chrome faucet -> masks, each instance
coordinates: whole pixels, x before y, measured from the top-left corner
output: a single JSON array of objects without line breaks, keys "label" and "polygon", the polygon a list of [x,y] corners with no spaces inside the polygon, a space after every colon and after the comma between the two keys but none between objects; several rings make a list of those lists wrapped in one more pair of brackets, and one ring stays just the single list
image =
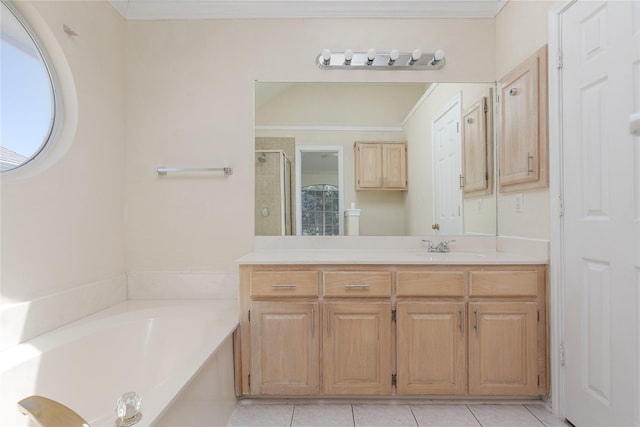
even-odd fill
[{"label": "chrome faucet", "polygon": [[57,427],[61,426],[70,427],[91,427],[85,420],[72,410],[66,406],[56,401],[40,396],[34,395],[18,401],[18,409],[22,414],[30,416],[36,423],[43,427]]},{"label": "chrome faucet", "polygon": [[450,250],[449,244],[453,242],[455,242],[455,240],[444,240],[439,243],[435,246],[431,240],[421,240],[426,243],[427,243],[427,248],[428,252],[448,253]]}]

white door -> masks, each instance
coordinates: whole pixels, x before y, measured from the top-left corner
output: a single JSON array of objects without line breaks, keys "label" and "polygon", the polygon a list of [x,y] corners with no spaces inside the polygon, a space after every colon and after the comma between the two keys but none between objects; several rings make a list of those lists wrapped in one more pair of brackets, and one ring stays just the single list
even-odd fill
[{"label": "white door", "polygon": [[[343,146],[304,146],[296,145],[295,180],[295,195],[296,235],[344,235],[344,183]],[[334,190],[324,191],[318,189],[309,189],[312,185],[325,184],[336,187],[338,204],[335,204],[335,194],[331,194]],[[307,203],[303,203],[303,189],[308,189],[308,198]]]},{"label": "white door", "polygon": [[461,108],[460,97],[456,97],[432,123],[434,170],[434,214],[435,222],[440,225],[440,233],[446,235],[462,235],[462,208],[460,182],[461,168],[461,139],[460,128]]},{"label": "white door", "polygon": [[626,1],[578,1],[561,15],[562,75],[562,182],[565,212],[563,223],[563,296],[565,365],[563,369],[566,418],[576,426],[637,426],[640,401],[638,389],[640,357],[638,353],[639,326],[638,308],[639,267],[638,194],[639,179],[633,168],[638,170],[637,143],[629,133],[629,118],[631,113],[640,109],[639,3]]}]

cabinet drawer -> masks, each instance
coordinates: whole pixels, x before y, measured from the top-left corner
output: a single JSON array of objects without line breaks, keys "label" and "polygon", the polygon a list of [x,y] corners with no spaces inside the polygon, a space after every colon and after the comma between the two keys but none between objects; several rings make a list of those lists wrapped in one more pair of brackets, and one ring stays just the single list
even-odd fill
[{"label": "cabinet drawer", "polygon": [[510,297],[537,297],[538,277],[537,271],[472,271],[470,274],[470,296],[474,297],[481,296]]},{"label": "cabinet drawer", "polygon": [[281,297],[285,296],[296,297],[310,297],[318,295],[318,273],[315,271],[255,271],[251,273],[251,297]]},{"label": "cabinet drawer", "polygon": [[353,297],[386,297],[391,295],[391,272],[327,272],[323,274],[324,282],[324,290],[323,295],[328,296]]},{"label": "cabinet drawer", "polygon": [[416,297],[424,296],[429,297],[464,297],[465,293],[465,272],[399,272],[397,276],[397,296]]}]

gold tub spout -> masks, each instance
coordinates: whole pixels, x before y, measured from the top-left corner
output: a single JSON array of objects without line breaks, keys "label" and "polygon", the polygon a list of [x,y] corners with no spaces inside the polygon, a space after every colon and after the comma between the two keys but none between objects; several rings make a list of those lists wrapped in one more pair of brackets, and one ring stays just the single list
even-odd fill
[{"label": "gold tub spout", "polygon": [[35,395],[25,398],[18,402],[18,410],[23,414],[29,416],[42,427],[91,427],[85,420],[72,410],[66,406],[60,403],[45,397]]}]

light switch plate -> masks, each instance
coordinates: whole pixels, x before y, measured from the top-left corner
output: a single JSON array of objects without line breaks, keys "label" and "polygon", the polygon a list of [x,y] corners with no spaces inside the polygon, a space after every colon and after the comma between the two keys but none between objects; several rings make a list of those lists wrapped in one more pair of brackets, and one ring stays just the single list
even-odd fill
[{"label": "light switch plate", "polygon": [[524,206],[524,197],[523,193],[518,193],[516,194],[515,195],[515,204],[516,212],[520,213],[523,212]]}]

